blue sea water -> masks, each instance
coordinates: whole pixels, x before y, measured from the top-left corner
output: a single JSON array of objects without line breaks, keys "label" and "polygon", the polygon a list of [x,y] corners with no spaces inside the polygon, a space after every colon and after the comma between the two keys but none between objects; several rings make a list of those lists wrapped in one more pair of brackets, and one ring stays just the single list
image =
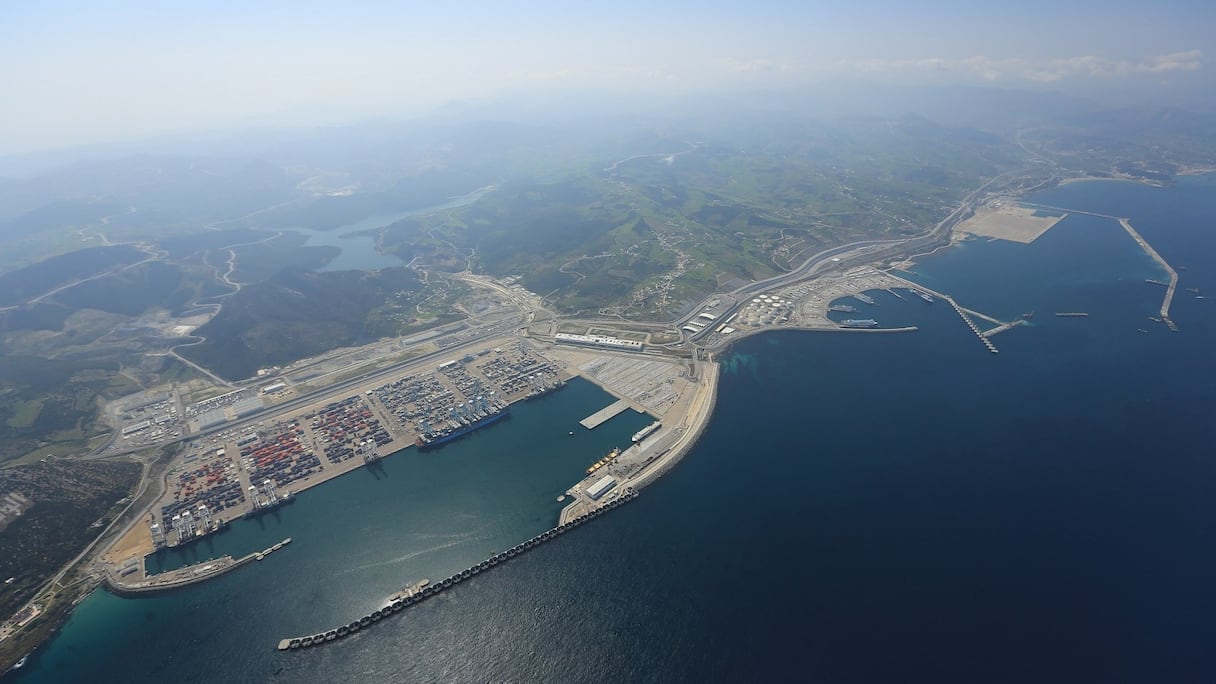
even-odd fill
[{"label": "blue sea water", "polygon": [[[968,307],[1004,318],[1035,310],[1031,324],[994,337],[1001,354],[990,355],[948,306],[878,294],[874,315],[885,325],[917,325],[919,332],[893,335],[782,332],[746,339],[727,356],[715,415],[702,440],[678,467],[628,505],[344,642],[303,653],[277,653],[276,640],[358,615],[419,572],[433,576],[553,522],[553,498],[585,464],[540,451],[561,449],[567,425],[600,406],[603,396],[558,393],[537,404],[535,423],[519,417],[429,464],[389,458],[390,483],[344,478],[309,492],[264,534],[271,542],[289,533],[301,543],[263,563],[190,590],[155,599],[123,600],[100,592],[84,602],[60,635],[32,659],[17,681],[446,681],[1199,682],[1216,680],[1216,423],[1216,302],[1185,291],[1216,292],[1216,176],[1184,178],[1168,190],[1107,181],[1069,185],[1033,198],[1038,202],[1128,217],[1171,264],[1186,266],[1172,312],[1179,334],[1147,320],[1159,307],[1164,288],[1143,283],[1162,274],[1114,221],[1072,215],[1032,245],[975,241],[921,260],[914,277]],[[368,517],[362,499],[382,495],[430,501],[390,522]],[[528,457],[493,451],[516,428],[546,436]],[[577,435],[590,450],[624,438],[645,418]],[[503,459],[519,459],[519,467],[493,471],[478,489],[459,484]],[[409,493],[376,494],[412,478],[418,482]],[[477,544],[434,548],[468,533]],[[418,516],[434,539],[407,531]],[[1055,311],[1087,311],[1089,318],[1056,318]],[[387,561],[385,573],[348,570]]]}]

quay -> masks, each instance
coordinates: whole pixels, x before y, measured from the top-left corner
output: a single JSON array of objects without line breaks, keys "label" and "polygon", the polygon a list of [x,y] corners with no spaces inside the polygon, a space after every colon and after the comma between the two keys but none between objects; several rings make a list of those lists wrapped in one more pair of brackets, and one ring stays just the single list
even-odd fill
[{"label": "quay", "polygon": [[390,598],[389,605],[342,626],[319,633],[300,637],[281,639],[276,647],[281,651],[296,650],[331,643],[358,632],[374,623],[439,594],[508,560],[528,551],[637,497],[637,490],[629,488],[610,501],[567,522],[545,531],[505,551],[494,554],[486,560],[436,583],[418,582],[409,589]]},{"label": "quay", "polygon": [[232,571],[249,563],[263,560],[267,556],[291,543],[292,539],[289,537],[266,549],[249,554],[239,559],[234,559],[230,554],[214,560],[205,561],[154,576],[138,583],[128,584],[121,582],[111,572],[107,571],[103,580],[105,588],[116,595],[131,597],[174,590],[202,582]]},{"label": "quay", "polygon": [[613,418],[623,412],[631,406],[631,402],[626,399],[621,399],[581,420],[579,423],[588,429],[593,429]]}]

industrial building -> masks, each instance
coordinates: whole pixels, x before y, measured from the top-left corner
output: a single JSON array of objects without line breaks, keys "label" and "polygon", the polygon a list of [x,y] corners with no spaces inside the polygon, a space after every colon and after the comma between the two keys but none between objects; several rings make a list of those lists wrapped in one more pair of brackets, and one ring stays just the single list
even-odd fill
[{"label": "industrial building", "polygon": [[614,487],[617,483],[614,477],[607,475],[588,486],[585,490],[588,496],[593,500],[597,500]]},{"label": "industrial building", "polygon": [[599,347],[629,351],[643,351],[644,343],[639,341],[627,340],[614,337],[598,335],[583,335],[563,333],[556,333],[555,342],[569,344]]}]

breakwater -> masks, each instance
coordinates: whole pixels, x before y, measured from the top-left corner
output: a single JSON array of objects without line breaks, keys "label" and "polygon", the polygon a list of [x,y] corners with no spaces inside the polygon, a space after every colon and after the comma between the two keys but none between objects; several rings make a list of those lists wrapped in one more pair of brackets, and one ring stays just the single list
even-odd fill
[{"label": "breakwater", "polygon": [[331,643],[356,633],[389,616],[439,594],[508,560],[528,551],[637,497],[637,490],[630,488],[625,490],[616,498],[567,522],[545,531],[505,551],[496,553],[484,561],[442,580],[415,591],[408,591],[396,601],[391,601],[389,605],[342,626],[319,633],[300,637],[282,639],[278,644],[278,650],[296,650]]},{"label": "breakwater", "polygon": [[251,562],[262,560],[268,555],[291,543],[292,539],[289,537],[268,548],[236,559],[229,555],[210,561],[206,561],[154,576],[140,583],[128,584],[122,582],[107,570],[103,580],[105,588],[116,595],[129,597],[146,595],[178,589],[208,580],[236,569]]}]

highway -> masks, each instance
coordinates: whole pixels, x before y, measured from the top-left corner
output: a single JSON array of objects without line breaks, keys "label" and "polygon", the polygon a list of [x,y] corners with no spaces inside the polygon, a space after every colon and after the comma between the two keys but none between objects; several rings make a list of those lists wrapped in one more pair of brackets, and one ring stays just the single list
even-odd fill
[{"label": "highway", "polygon": [[[890,240],[872,240],[855,242],[822,251],[805,260],[800,266],[792,271],[748,284],[726,295],[736,300],[727,310],[718,314],[718,320],[726,320],[740,309],[752,295],[800,281],[817,274],[825,264],[838,268],[846,267],[859,258],[869,261],[936,245],[947,239],[952,228],[969,212],[973,210],[975,202],[985,190],[1000,179],[1019,172],[1011,171],[994,177],[969,194],[955,210],[925,234],[916,237]],[[670,346],[695,343],[713,333],[715,326],[707,327]],[[694,318],[705,306],[705,302],[718,295],[710,295],[674,325],[678,329]],[[867,248],[884,245],[893,249],[864,252]],[[831,260],[851,252],[858,253],[836,261]]]}]

